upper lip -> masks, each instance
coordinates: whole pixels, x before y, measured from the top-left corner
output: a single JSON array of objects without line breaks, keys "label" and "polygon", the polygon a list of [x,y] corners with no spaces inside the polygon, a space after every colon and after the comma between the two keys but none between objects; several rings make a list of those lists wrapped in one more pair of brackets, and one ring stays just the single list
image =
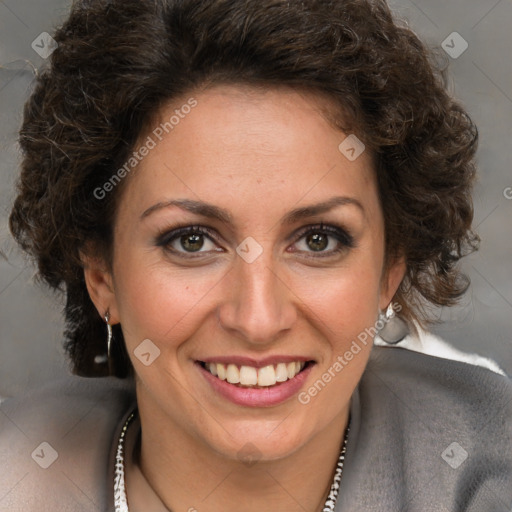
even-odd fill
[{"label": "upper lip", "polygon": [[233,364],[239,366],[248,366],[257,368],[261,368],[270,365],[276,365],[280,363],[303,362],[313,361],[312,358],[301,356],[291,356],[279,355],[269,356],[257,360],[253,358],[244,356],[226,356],[210,357],[198,360],[205,363]]}]

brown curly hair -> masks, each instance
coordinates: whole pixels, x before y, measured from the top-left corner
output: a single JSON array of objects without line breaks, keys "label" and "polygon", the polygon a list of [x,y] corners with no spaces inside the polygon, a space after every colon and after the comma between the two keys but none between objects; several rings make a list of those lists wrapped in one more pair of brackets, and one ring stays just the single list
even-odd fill
[{"label": "brown curly hair", "polygon": [[[394,299],[402,305],[401,316],[410,323],[428,324],[428,305],[453,305],[468,287],[468,281],[455,266],[460,258],[477,248],[479,238],[470,230],[473,217],[471,190],[475,174],[474,157],[478,138],[475,126],[463,108],[447,94],[444,70],[413,32],[394,18],[384,0],[83,0],[74,3],[69,17],[53,37],[59,43],[26,104],[19,141],[23,152],[22,171],[9,225],[16,240],[37,262],[41,281],[66,294],[66,349],[71,358],[74,373],[87,376],[106,375],[107,367],[94,362],[95,356],[105,352],[106,329],[87,292],[80,252],[91,245],[110,265],[112,252],[114,215],[122,190],[121,186],[99,201],[94,194],[126,161],[148,122],[165,103],[207,84],[243,84],[267,88],[287,86],[326,95],[344,114],[331,113],[337,126],[356,134],[373,153],[385,223],[386,262],[402,254],[407,262],[406,275]],[[119,326],[115,326],[117,377],[133,374]]]}]

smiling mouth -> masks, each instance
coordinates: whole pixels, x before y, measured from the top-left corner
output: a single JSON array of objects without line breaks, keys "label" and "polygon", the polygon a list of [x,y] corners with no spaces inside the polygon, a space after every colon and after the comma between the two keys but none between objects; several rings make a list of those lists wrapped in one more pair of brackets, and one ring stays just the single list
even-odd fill
[{"label": "smiling mouth", "polygon": [[294,378],[308,367],[315,363],[312,361],[299,361],[269,365],[259,368],[243,365],[216,363],[197,362],[207,371],[220,380],[223,380],[237,387],[246,388],[268,388],[288,381]]}]

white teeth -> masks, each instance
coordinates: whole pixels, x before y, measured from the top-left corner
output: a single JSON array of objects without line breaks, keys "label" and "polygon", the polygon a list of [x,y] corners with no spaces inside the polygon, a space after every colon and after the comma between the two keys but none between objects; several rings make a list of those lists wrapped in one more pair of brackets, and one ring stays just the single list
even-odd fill
[{"label": "white teeth", "polygon": [[245,385],[256,385],[258,382],[258,372],[256,368],[246,366],[242,366],[240,369],[239,376],[240,380],[240,384]]},{"label": "white teeth", "polygon": [[275,371],[276,377],[276,381],[279,382],[284,382],[288,379],[288,375],[287,368],[285,363],[279,363],[276,368],[276,373]]},{"label": "white teeth", "polygon": [[236,365],[232,364],[229,364],[226,371],[226,379],[229,383],[234,384],[236,384],[240,382],[240,373]]},{"label": "white teeth", "polygon": [[275,370],[273,365],[270,365],[263,367],[258,370],[258,386],[271,386],[276,384],[276,379]]},{"label": "white teeth", "polygon": [[213,365],[215,364],[213,363],[212,362],[211,367],[212,365],[216,366],[217,374],[218,378],[222,380],[226,380],[226,369],[224,365],[222,364]]},{"label": "white teeth", "polygon": [[243,386],[253,386],[268,387],[273,386],[277,383],[284,382],[295,377],[304,367],[306,363],[297,361],[289,363],[279,363],[276,365],[268,365],[259,369],[254,367],[246,366],[239,367],[234,364],[209,363],[205,365],[206,369],[213,375],[232,384],[239,384]]}]

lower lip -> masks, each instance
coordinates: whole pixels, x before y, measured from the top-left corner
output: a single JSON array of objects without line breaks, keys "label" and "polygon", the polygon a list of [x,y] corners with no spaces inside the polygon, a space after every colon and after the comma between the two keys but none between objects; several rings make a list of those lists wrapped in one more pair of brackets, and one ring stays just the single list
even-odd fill
[{"label": "lower lip", "polygon": [[293,378],[273,386],[262,388],[245,388],[236,386],[229,383],[214,376],[200,364],[196,363],[204,376],[216,392],[235,404],[248,407],[269,407],[279,405],[297,394],[305,381],[309,375],[314,364],[311,363],[303,370]]}]

